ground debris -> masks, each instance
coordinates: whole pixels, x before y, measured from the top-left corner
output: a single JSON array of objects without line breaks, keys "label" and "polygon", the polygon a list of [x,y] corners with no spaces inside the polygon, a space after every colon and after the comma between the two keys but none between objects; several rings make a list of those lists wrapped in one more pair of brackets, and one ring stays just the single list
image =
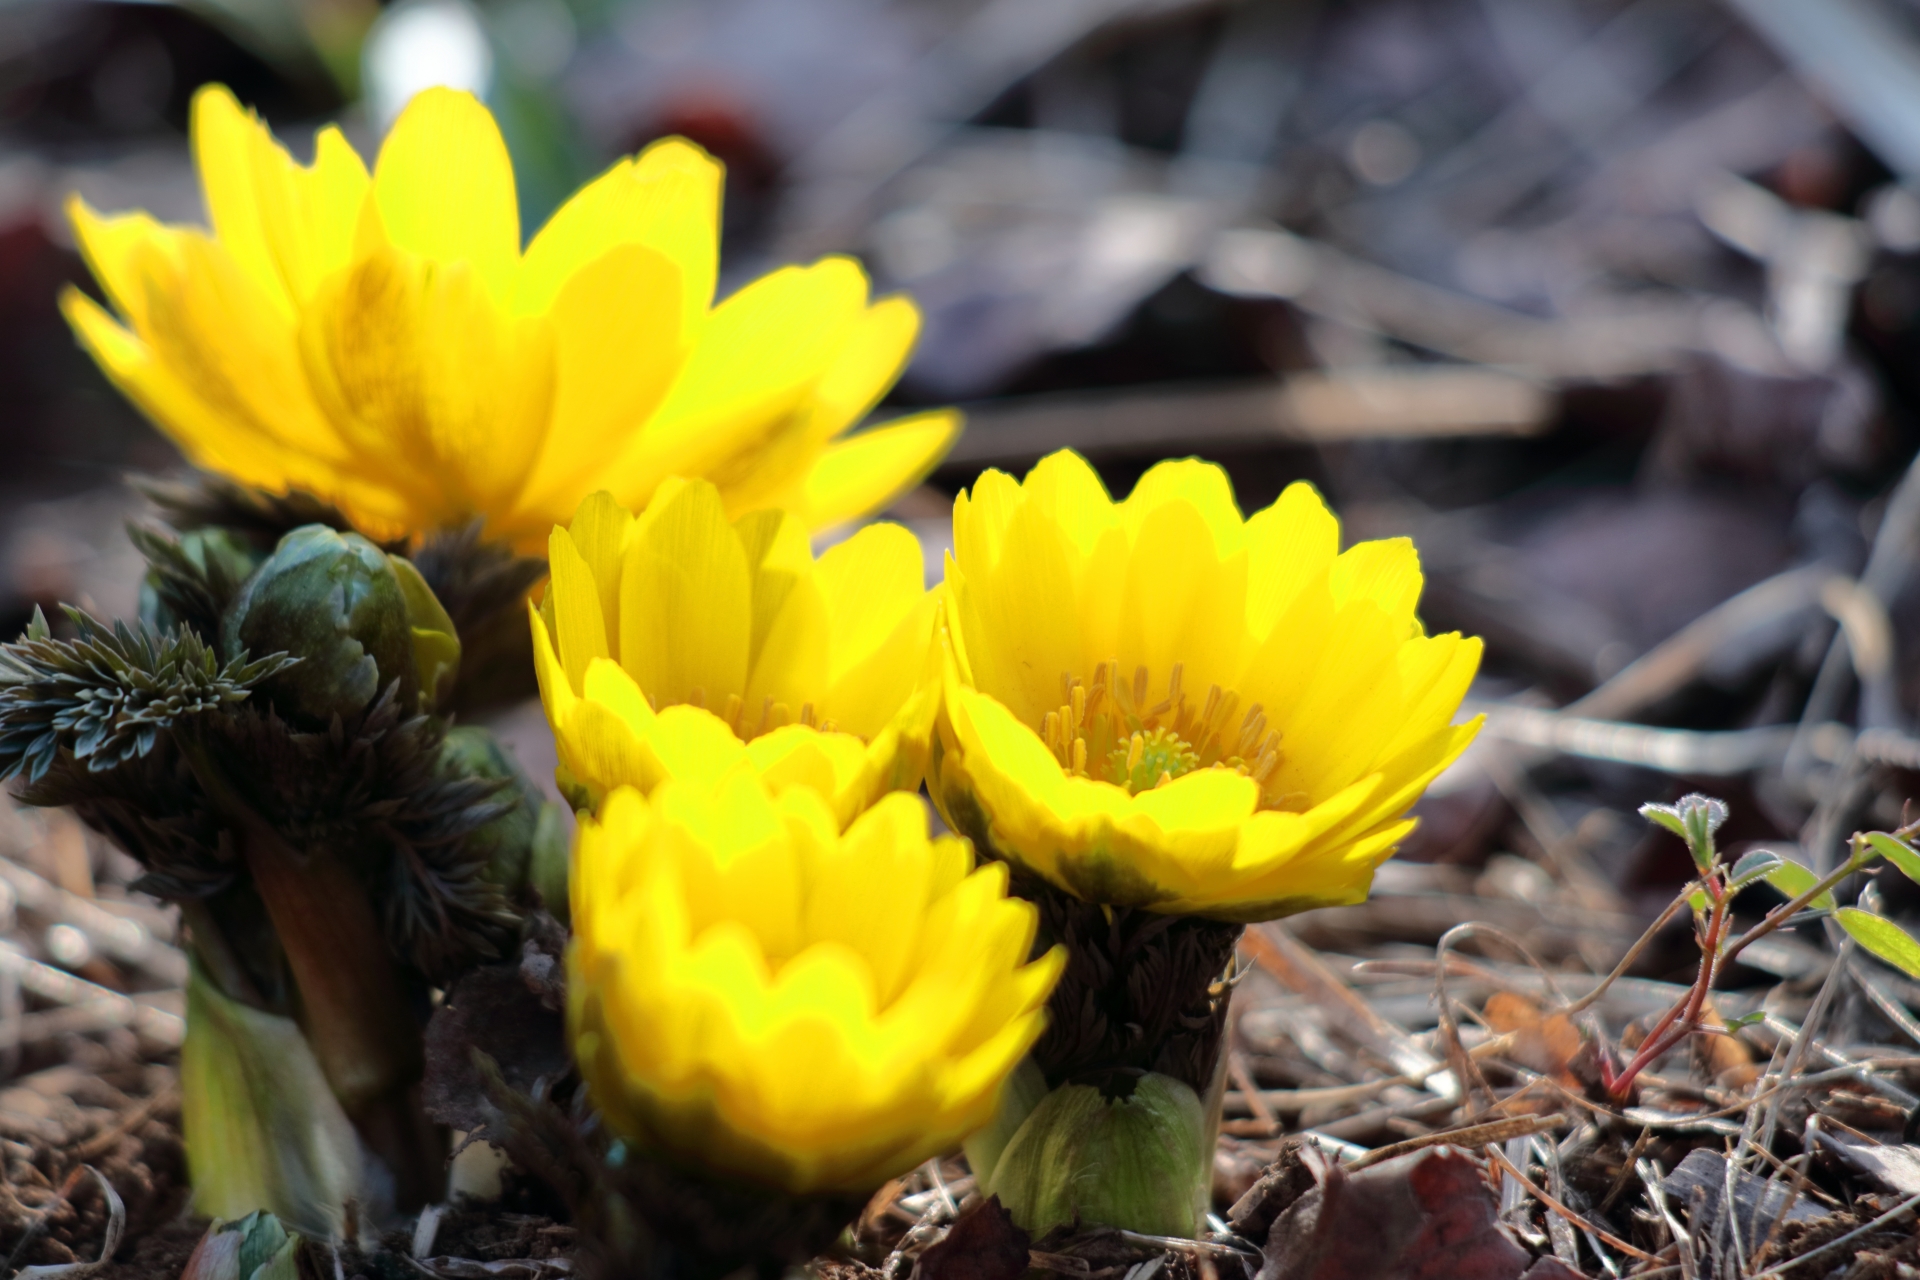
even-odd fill
[{"label": "ground debris", "polygon": [[1358,1276],[1419,1280],[1517,1280],[1533,1263],[1530,1254],[1496,1224],[1496,1202],[1487,1187],[1482,1166],[1463,1150],[1441,1147],[1390,1160],[1350,1175],[1338,1165],[1325,1165],[1316,1184],[1274,1221],[1267,1240],[1262,1280],[1338,1280]]},{"label": "ground debris", "polygon": [[915,1280],[1016,1280],[1028,1270],[1031,1237],[1016,1225],[995,1196],[982,1201],[956,1219],[943,1238],[920,1254],[914,1269]]},{"label": "ground debris", "polygon": [[[1825,1216],[1819,1206],[1796,1197],[1790,1187],[1738,1168],[1730,1169],[1724,1157],[1710,1148],[1695,1149],[1663,1180],[1662,1189],[1672,1200],[1688,1210],[1690,1230],[1695,1240],[1714,1240],[1731,1249],[1735,1241],[1760,1242],[1772,1236],[1777,1224],[1815,1221]],[[1723,1215],[1722,1203],[1729,1183],[1733,1194],[1733,1212]]]}]

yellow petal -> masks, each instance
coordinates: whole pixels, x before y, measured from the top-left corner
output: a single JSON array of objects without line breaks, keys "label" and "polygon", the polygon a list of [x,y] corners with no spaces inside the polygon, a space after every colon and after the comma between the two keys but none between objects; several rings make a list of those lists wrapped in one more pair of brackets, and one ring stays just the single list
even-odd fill
[{"label": "yellow petal", "polygon": [[743,546],[727,519],[718,495],[710,483],[686,483],[647,511],[626,560],[621,585],[620,661],[646,691],[662,703],[693,702],[716,709],[724,706],[727,694],[744,695],[752,618],[749,573]]},{"label": "yellow petal", "polygon": [[401,112],[381,149],[373,174],[373,204],[378,224],[361,228],[359,243],[363,254],[382,242],[441,265],[465,263],[498,306],[511,300],[521,244],[511,161],[493,116],[470,94],[446,88],[428,88],[414,97]]},{"label": "yellow petal", "polygon": [[610,462],[607,473],[616,495],[632,505],[643,505],[667,475],[705,475],[746,449],[759,446],[789,420],[866,306],[866,275],[848,259],[830,258],[808,268],[786,267],[749,284],[711,312],[684,367],[647,429]]},{"label": "yellow petal", "polygon": [[879,511],[920,481],[940,462],[958,438],[964,421],[955,410],[937,410],[902,418],[847,436],[826,449],[807,473],[803,490],[794,501],[813,528],[822,528]]},{"label": "yellow petal", "polygon": [[920,328],[919,311],[909,298],[896,296],[881,300],[870,307],[853,323],[840,347],[814,387],[808,411],[807,435],[819,442],[827,441],[860,421],[896,381],[906,363]]},{"label": "yellow petal", "polygon": [[[645,748],[660,777],[669,777],[702,787],[715,788],[749,758],[747,750],[725,723],[711,713],[690,705],[669,706],[656,715],[645,736]],[[612,680],[611,670],[606,678]]]},{"label": "yellow petal", "polygon": [[[271,488],[284,484],[292,468],[271,437],[248,429],[248,423],[215,410],[149,349],[92,301],[70,286],[61,296],[61,308],[79,338],[110,379],[197,464],[225,471],[255,485]],[[305,473],[311,487],[326,472],[315,465]]]},{"label": "yellow petal", "polygon": [[1411,621],[1423,582],[1417,552],[1409,538],[1394,538],[1361,543],[1341,554],[1334,563],[1330,578],[1337,606],[1359,601],[1369,601],[1395,621]]},{"label": "yellow petal", "polygon": [[804,527],[783,510],[764,510],[741,517],[736,526],[752,572],[753,619],[750,646],[750,665],[757,665],[791,593],[803,581],[813,578],[813,557]]},{"label": "yellow petal", "polygon": [[65,207],[83,257],[115,308],[137,328],[145,322],[148,287],[142,274],[135,269],[136,255],[156,251],[171,252],[177,232],[162,226],[144,212],[102,217],[75,194],[68,199]]},{"label": "yellow petal", "polygon": [[925,596],[925,561],[918,539],[906,528],[889,522],[869,524],[827,550],[818,561],[819,582],[832,618],[833,679],[837,680],[853,666],[867,659]]},{"label": "yellow petal", "polygon": [[789,590],[753,662],[742,695],[747,716],[754,719],[770,703],[783,709],[775,723],[796,719],[815,724],[821,708],[815,700],[828,690],[831,624],[826,602],[810,574]]},{"label": "yellow petal", "polygon": [[530,244],[519,276],[516,306],[525,315],[547,310],[572,276],[616,246],[633,245],[658,253],[672,265],[678,277],[676,332],[689,337],[696,333],[712,301],[717,268],[722,167],[697,146],[676,137],[655,142],[635,159],[620,161],[564,203]]},{"label": "yellow petal", "polygon": [[295,311],[271,247],[256,182],[255,149],[259,144],[273,145],[263,125],[241,107],[225,85],[205,85],[194,94],[191,110],[191,129],[194,157],[214,231],[221,244],[284,321],[291,321]]},{"label": "yellow petal", "polygon": [[254,155],[258,198],[267,240],[284,285],[296,306],[309,304],[327,278],[350,265],[357,228],[372,184],[364,164],[336,127],[328,126],[316,136],[314,163],[309,167],[297,166],[263,129],[254,140]]},{"label": "yellow petal", "polygon": [[1247,622],[1251,634],[1259,638],[1267,637],[1279,617],[1308,582],[1322,579],[1339,551],[1339,524],[1311,484],[1295,482],[1271,505],[1249,518],[1246,537],[1249,551]]},{"label": "yellow petal", "polygon": [[761,735],[746,745],[746,752],[768,788],[778,793],[797,788],[818,795],[832,807],[834,830],[855,818],[868,803],[866,750],[858,739],[843,733],[826,733],[794,723]]},{"label": "yellow petal", "polygon": [[551,536],[549,546],[550,580],[547,593],[554,617],[558,657],[575,694],[583,694],[588,667],[595,659],[606,659],[614,652],[604,620],[603,601],[593,568],[581,554],[570,532],[556,527]]},{"label": "yellow petal", "polygon": [[436,265],[393,249],[375,249],[329,283],[303,317],[300,339],[307,377],[328,416],[355,447],[355,460],[410,497],[436,523],[451,523],[510,507],[546,434],[552,400],[554,360],[551,330],[543,321],[508,317],[497,308],[468,262]]},{"label": "yellow petal", "polygon": [[591,570],[600,603],[602,617],[606,624],[608,656],[619,652],[618,623],[620,614],[618,592],[624,550],[635,519],[604,490],[588,496],[578,507],[568,528],[572,545]]},{"label": "yellow petal", "polygon": [[631,243],[614,248],[571,276],[560,290],[550,310],[556,345],[556,398],[552,427],[521,503],[531,517],[555,509],[596,479],[607,455],[622,445],[659,403],[679,365],[684,340],[678,328],[680,276],[670,263],[655,251]]},{"label": "yellow petal", "polygon": [[1162,461],[1146,471],[1123,506],[1128,527],[1138,541],[1138,532],[1155,511],[1171,502],[1188,505],[1201,517],[1211,535],[1216,555],[1224,559],[1240,547],[1244,539],[1244,525],[1225,471],[1217,465],[1190,458]]}]

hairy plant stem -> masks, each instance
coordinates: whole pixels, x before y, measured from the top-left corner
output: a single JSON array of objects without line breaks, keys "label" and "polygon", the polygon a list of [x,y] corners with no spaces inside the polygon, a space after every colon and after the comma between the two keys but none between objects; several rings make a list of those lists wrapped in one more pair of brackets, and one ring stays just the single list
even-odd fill
[{"label": "hairy plant stem", "polygon": [[301,1003],[299,1020],[332,1090],[370,1148],[390,1167],[400,1208],[413,1208],[436,1199],[441,1181],[442,1143],[414,1096],[425,1065],[422,1029],[408,1006],[395,962],[363,885],[334,854],[319,851],[301,859],[275,832],[256,821],[234,833],[283,947]]},{"label": "hairy plant stem", "polygon": [[1017,876],[1012,892],[1037,904],[1041,919],[1034,950],[1036,955],[1058,942],[1068,946],[1068,966],[1050,1001],[1049,1027],[1032,1051],[1051,1088],[1069,1082],[1097,1084],[1105,1091],[1128,1092],[1130,1080],[1149,1070],[1181,1080],[1204,1100],[1217,1078],[1228,1000],[1222,981],[1244,927],[1207,919],[1087,903],[1034,877]]},{"label": "hairy plant stem", "polygon": [[399,969],[364,885],[334,852],[320,849],[302,856],[253,810],[195,734],[176,735],[198,779],[226,823],[275,930],[299,999],[296,1017],[330,1087],[370,1151],[379,1157],[393,1177],[398,1208],[416,1208],[438,1198],[444,1183],[444,1138],[422,1111],[417,1087],[424,1071],[424,1031],[409,1007]]}]

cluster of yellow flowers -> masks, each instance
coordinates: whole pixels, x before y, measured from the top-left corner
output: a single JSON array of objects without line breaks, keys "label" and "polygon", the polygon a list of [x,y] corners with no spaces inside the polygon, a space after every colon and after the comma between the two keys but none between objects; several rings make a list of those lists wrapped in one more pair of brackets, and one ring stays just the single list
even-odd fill
[{"label": "cluster of yellow flowers", "polygon": [[[540,689],[581,826],[571,884],[570,1029],[582,1071],[609,1124],[634,1143],[795,1193],[870,1190],[989,1122],[1009,1076],[1041,1033],[1061,951],[1035,956],[1036,909],[1007,893],[1009,866],[1092,903],[1245,922],[1364,898],[1373,872],[1412,827],[1405,811],[1476,730],[1451,723],[1480,655],[1477,640],[1425,634],[1415,614],[1421,570],[1405,539],[1340,548],[1337,521],[1305,484],[1246,519],[1219,467],[1191,460],[1160,463],[1119,503],[1077,455],[1049,456],[1022,481],[991,470],[957,500],[943,585],[929,591],[919,542],[900,526],[871,524],[815,556],[811,532],[879,509],[938,461],[959,427],[945,411],[847,435],[897,377],[917,327],[909,301],[870,302],[861,270],[843,258],[775,272],[713,306],[719,168],[686,142],[661,142],[585,187],[521,250],[508,157],[486,110],[465,95],[430,90],[401,116],[371,175],[336,132],[322,132],[312,166],[300,166],[221,89],[197,98],[193,132],[214,234],[74,209],[84,248],[119,317],[72,293],[67,314],[103,367],[199,464],[266,488],[313,490],[380,535],[484,517],[490,535],[527,548],[547,534],[551,580],[530,617]],[[949,827],[972,841],[928,836],[922,781]]]}]

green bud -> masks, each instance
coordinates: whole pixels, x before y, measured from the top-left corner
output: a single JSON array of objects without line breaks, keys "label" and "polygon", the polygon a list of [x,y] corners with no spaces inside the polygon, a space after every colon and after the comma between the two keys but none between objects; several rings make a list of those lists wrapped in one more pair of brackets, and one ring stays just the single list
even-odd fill
[{"label": "green bud", "polygon": [[567,806],[547,799],[541,805],[528,872],[528,883],[544,907],[564,926],[570,925],[569,871],[570,867],[571,825]]},{"label": "green bud", "polygon": [[1010,1140],[992,1172],[991,1187],[1019,1226],[1037,1237],[1055,1226],[1081,1222],[1170,1237],[1196,1238],[1204,1225],[1211,1175],[1211,1127],[1200,1099],[1188,1085],[1171,1077],[1151,1072],[1139,1078],[1129,1096],[1108,1098],[1091,1085],[1064,1084],[1041,1100]]},{"label": "green bud", "polygon": [[431,710],[451,694],[459,671],[462,649],[456,628],[446,610],[411,561],[397,556],[388,556],[406,603],[417,678],[423,710]]},{"label": "green bud", "polygon": [[509,785],[497,799],[503,803],[517,799],[512,809],[469,837],[469,847],[485,851],[488,867],[486,878],[504,891],[510,899],[517,898],[529,882],[542,837],[542,821],[547,801],[493,734],[477,726],[457,726],[447,731],[441,747],[441,763],[445,771],[472,777],[505,780]]},{"label": "green bud", "polygon": [[220,630],[224,654],[286,652],[303,660],[262,686],[271,703],[285,714],[325,723],[335,715],[350,716],[364,710],[390,681],[400,680],[399,705],[411,712],[419,685],[407,598],[391,559],[363,537],[311,524],[288,533],[229,605]]},{"label": "green bud", "polygon": [[1718,857],[1713,835],[1729,816],[1728,806],[1723,801],[1697,793],[1689,793],[1672,805],[1646,804],[1640,807],[1641,816],[1679,836],[1685,841],[1694,860],[1702,873],[1710,870]]},{"label": "green bud", "polygon": [[301,1236],[288,1233],[272,1213],[255,1211],[236,1221],[215,1221],[204,1234],[181,1274],[180,1280],[296,1280],[298,1273],[296,1263]]}]

